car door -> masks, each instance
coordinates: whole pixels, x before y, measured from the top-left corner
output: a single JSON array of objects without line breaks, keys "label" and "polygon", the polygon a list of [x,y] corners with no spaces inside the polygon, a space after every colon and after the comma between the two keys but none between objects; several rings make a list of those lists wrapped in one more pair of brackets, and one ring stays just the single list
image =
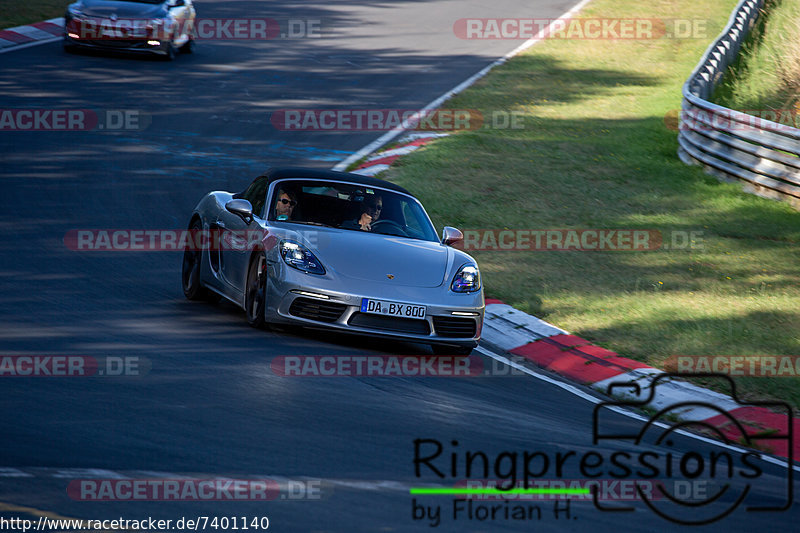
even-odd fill
[{"label": "car door", "polygon": [[246,276],[247,263],[249,256],[247,234],[248,230],[254,226],[255,222],[246,223],[241,217],[226,210],[222,210],[216,222],[216,226],[219,230],[220,236],[219,244],[220,248],[220,273],[223,280],[237,291],[243,291]]},{"label": "car door", "polygon": [[220,212],[216,225],[220,232],[220,272],[224,281],[237,291],[243,292],[245,286],[253,242],[262,234],[262,218],[265,204],[268,183],[266,179],[257,179],[240,197],[250,202],[253,207],[254,219],[248,223],[239,216],[224,209]]}]

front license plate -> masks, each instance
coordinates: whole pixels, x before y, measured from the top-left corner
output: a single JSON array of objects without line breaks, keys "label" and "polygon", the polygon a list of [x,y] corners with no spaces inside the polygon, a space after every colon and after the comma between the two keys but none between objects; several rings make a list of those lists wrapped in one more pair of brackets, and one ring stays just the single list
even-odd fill
[{"label": "front license plate", "polygon": [[421,319],[425,318],[426,306],[420,306],[387,301],[363,298],[361,304],[361,312],[366,313],[400,317]]}]

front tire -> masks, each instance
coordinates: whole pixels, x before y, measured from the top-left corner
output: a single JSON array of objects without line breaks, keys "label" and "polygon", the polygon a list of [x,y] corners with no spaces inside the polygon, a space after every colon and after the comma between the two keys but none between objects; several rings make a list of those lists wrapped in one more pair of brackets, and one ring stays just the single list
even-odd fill
[{"label": "front tire", "polygon": [[195,44],[193,39],[188,39],[186,43],[182,46],[179,49],[181,53],[186,54],[192,54],[195,50]]},{"label": "front tire", "polygon": [[245,307],[248,323],[255,328],[263,328],[266,324],[265,314],[267,297],[266,296],[267,275],[266,258],[263,253],[258,253],[251,261],[248,272],[245,296]]},{"label": "front tire", "polygon": [[172,41],[170,41],[167,46],[166,50],[166,54],[164,56],[164,61],[173,61],[177,57],[178,51]]}]

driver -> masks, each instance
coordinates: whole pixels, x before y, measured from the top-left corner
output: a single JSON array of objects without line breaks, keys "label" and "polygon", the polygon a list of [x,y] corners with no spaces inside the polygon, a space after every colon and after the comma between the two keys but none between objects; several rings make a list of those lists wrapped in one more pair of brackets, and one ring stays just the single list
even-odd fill
[{"label": "driver", "polygon": [[287,220],[291,219],[294,208],[297,204],[296,198],[292,192],[280,190],[277,196],[275,207],[276,220]]}]

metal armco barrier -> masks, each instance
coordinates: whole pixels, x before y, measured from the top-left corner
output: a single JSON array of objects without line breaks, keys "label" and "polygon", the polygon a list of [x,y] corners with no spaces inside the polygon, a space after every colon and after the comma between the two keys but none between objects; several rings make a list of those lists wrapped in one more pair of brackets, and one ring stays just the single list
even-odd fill
[{"label": "metal armco barrier", "polygon": [[735,9],[727,25],[715,42],[709,47],[683,87],[683,99],[678,138],[680,158],[688,164],[701,164],[711,173],[725,180],[738,180],[746,182],[745,190],[761,196],[787,201],[800,210],[800,129],[781,123],[725,108],[708,101],[726,70],[734,62],[747,35],[761,13],[765,0],[742,0]]}]

